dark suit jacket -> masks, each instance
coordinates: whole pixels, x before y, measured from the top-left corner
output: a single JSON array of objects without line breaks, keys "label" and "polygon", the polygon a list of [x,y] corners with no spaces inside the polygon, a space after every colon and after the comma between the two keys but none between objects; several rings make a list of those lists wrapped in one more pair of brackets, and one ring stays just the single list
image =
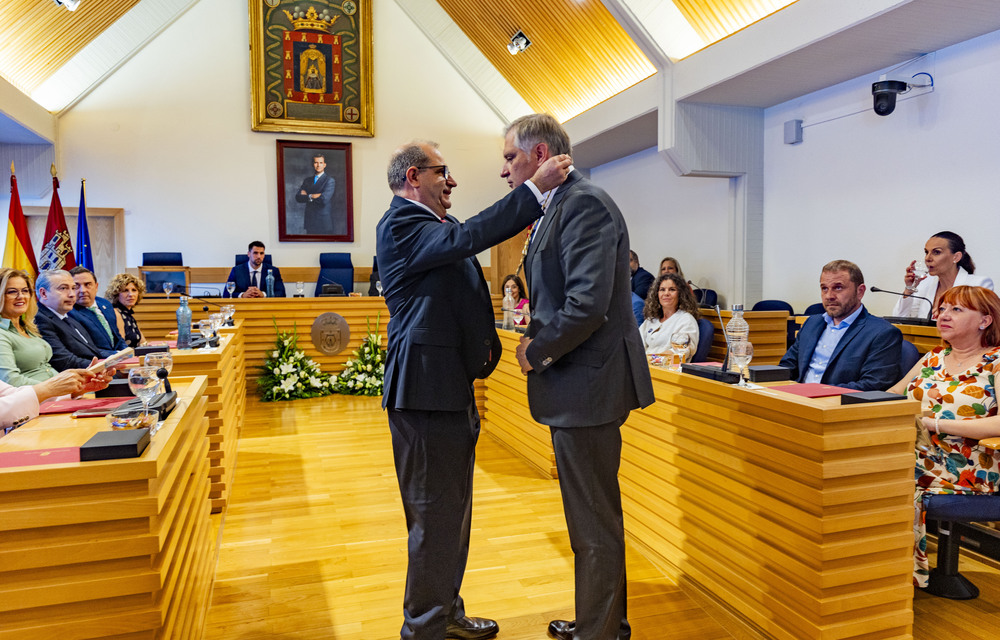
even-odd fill
[{"label": "dark suit jacket", "polygon": [[490,295],[475,254],[524,230],[542,211],[530,189],[523,185],[492,206],[461,224],[450,215],[445,223],[428,210],[396,195],[377,227],[377,256],[383,292],[391,316],[388,326],[388,353],[384,381],[383,407],[394,409],[442,411],[466,411],[474,400],[472,383],[476,377],[486,377],[495,367],[501,352]]},{"label": "dark suit jacket", "polygon": [[[305,234],[333,235],[334,231],[331,205],[335,189],[335,179],[324,172],[314,184],[314,176],[310,176],[304,179],[295,196],[296,202],[305,203],[304,222]],[[312,194],[321,194],[318,198],[308,198]],[[303,189],[306,193],[302,196]]]},{"label": "dark suit jacket", "polygon": [[58,371],[74,368],[87,368],[95,357],[103,359],[116,352],[112,349],[100,349],[84,325],[68,315],[65,322],[43,305],[39,304],[35,320],[42,337],[50,344],[53,353],[50,364]]},{"label": "dark suit jacket", "polygon": [[630,410],[651,404],[654,400],[648,365],[631,304],[628,231],[620,211],[609,195],[573,171],[554,195],[526,256],[525,272],[533,313],[526,335],[534,339],[525,353],[534,370],[527,378],[530,409],[535,421],[554,427],[596,426],[624,417]]},{"label": "dark suit jacket", "polygon": [[655,280],[654,276],[649,272],[640,266],[631,277],[631,287],[633,292],[645,301],[648,294],[650,286],[652,286]]},{"label": "dark suit jacket", "polygon": [[101,297],[95,297],[95,303],[107,321],[114,339],[108,337],[107,333],[94,313],[87,308],[77,305],[68,314],[85,326],[99,349],[118,351],[127,347],[128,345],[117,329],[117,319],[111,302]]},{"label": "dark suit jacket", "polygon": [[[905,372],[900,371],[902,334],[899,329],[879,317],[871,315],[863,306],[862,311],[849,328],[836,347],[820,382],[860,390],[884,390],[895,384]],[[781,365],[795,369],[797,381],[803,382],[817,344],[827,325],[822,314],[810,317],[802,327],[795,341],[780,361]]]},{"label": "dark suit jacket", "polygon": [[[250,287],[250,277],[249,268],[245,262],[232,268],[228,277],[227,282],[232,281],[236,283],[236,287],[232,297],[238,297]],[[266,277],[269,269],[271,269],[275,277],[274,290],[275,297],[286,297],[285,287],[279,269],[269,263],[263,262],[261,269],[260,281],[257,287],[266,293]],[[223,297],[230,297],[224,286],[223,291]]]}]

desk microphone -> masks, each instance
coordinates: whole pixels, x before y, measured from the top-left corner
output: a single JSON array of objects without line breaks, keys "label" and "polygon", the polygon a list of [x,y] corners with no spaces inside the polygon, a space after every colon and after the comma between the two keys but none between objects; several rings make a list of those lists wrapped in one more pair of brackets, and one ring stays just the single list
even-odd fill
[{"label": "desk microphone", "polygon": [[[335,285],[340,288],[340,293],[328,294],[326,295],[339,295],[346,296],[347,292],[341,283],[332,280],[324,276],[319,275],[317,280],[324,282],[328,284]],[[322,288],[320,285],[320,294],[316,294],[319,296],[322,292]]]},{"label": "desk microphone", "polygon": [[729,363],[730,341],[726,330],[726,326],[721,315],[720,307],[717,303],[714,307],[717,314],[726,344],[726,354],[723,361],[722,370],[724,371],[728,371]]},{"label": "desk microphone", "polygon": [[[886,293],[904,297],[907,295],[904,293],[886,290],[880,288],[875,286],[870,287],[870,291],[878,293]],[[910,294],[909,297],[923,300],[928,302],[931,310],[928,314],[926,319],[930,320],[933,319],[933,302],[925,297]]]}]

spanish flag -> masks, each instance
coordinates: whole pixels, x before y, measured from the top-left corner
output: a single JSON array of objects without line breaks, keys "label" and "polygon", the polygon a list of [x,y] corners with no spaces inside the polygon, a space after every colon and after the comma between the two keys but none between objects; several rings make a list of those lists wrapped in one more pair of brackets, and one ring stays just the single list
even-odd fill
[{"label": "spanish flag", "polygon": [[28,232],[26,220],[20,203],[13,163],[11,167],[11,196],[8,225],[2,266],[22,270],[30,274],[33,280],[37,275],[38,269]]}]

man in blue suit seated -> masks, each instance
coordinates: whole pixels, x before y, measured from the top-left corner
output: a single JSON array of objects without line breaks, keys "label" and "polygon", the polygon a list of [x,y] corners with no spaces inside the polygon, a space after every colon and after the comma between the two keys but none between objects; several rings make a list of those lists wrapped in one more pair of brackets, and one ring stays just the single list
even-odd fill
[{"label": "man in blue suit seated", "polygon": [[87,368],[97,359],[103,359],[115,353],[115,349],[101,349],[85,326],[69,315],[76,300],[75,282],[69,272],[62,270],[48,270],[39,274],[36,283],[36,294],[39,303],[35,321],[42,338],[48,342],[52,349],[51,365],[58,371]]},{"label": "man in blue suit seated", "polygon": [[[233,267],[228,277],[228,282],[234,282],[236,286],[231,297],[247,298],[267,298],[266,278],[269,272],[274,276],[274,297],[286,297],[285,287],[279,269],[271,264],[264,262],[265,254],[265,245],[259,241],[253,241],[248,246],[248,260],[246,264],[237,265]],[[228,289],[223,289],[223,297],[230,297]]]},{"label": "man in blue suit seated", "polygon": [[899,381],[902,337],[900,330],[884,320],[868,313],[861,301],[865,291],[863,275],[858,265],[845,260],[834,260],[823,267],[820,280],[821,300],[826,313],[810,317],[800,330],[797,337],[780,362],[782,366],[793,368],[798,382],[822,383],[860,390],[884,390]]},{"label": "man in blue suit seated", "polygon": [[482,639],[494,637],[500,629],[494,620],[467,616],[460,591],[469,549],[475,448],[480,428],[473,387],[474,379],[487,377],[496,366],[501,352],[490,294],[475,254],[519,233],[543,214],[537,195],[561,183],[569,170],[569,156],[560,156],[544,166],[523,186],[464,223],[447,214],[451,192],[458,185],[435,143],[417,140],[396,150],[389,159],[388,181],[394,197],[376,229],[377,258],[385,301],[390,313],[383,405],[387,412],[397,476],[408,530],[408,561],[401,640]]},{"label": "man in blue suit seated", "polygon": [[115,312],[111,302],[104,298],[97,296],[98,286],[94,273],[85,267],[77,266],[69,271],[75,283],[76,301],[69,315],[85,326],[99,349],[119,351],[129,346],[118,331]]}]

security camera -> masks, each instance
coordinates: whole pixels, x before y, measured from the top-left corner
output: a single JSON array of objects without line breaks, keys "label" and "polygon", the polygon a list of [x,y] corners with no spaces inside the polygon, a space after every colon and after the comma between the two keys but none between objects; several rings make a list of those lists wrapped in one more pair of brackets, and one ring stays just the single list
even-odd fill
[{"label": "security camera", "polygon": [[887,116],[893,112],[896,104],[896,94],[901,93],[905,93],[909,88],[908,83],[901,81],[889,80],[885,81],[876,82],[872,84],[872,93],[874,97],[874,110],[877,115],[882,116]]}]

